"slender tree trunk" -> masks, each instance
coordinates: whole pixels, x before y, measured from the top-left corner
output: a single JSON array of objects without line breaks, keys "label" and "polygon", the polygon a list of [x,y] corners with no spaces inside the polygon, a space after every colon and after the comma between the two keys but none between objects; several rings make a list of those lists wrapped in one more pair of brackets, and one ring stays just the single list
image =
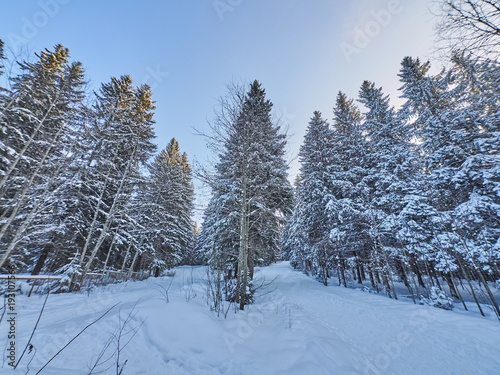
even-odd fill
[{"label": "slender tree trunk", "polygon": [[[27,229],[38,212],[39,207],[45,202],[45,198],[47,194],[54,182],[56,178],[59,174],[64,164],[65,163],[58,164],[58,166],[35,203],[30,211],[26,216],[23,222],[16,230],[5,251],[0,260],[0,267],[2,267],[5,262],[8,258],[20,239]],[[0,235],[0,239],[3,237],[8,226],[6,222],[5,230]],[[23,199],[29,187],[25,187],[23,194]],[[18,210],[23,202],[18,202],[17,210]],[[71,146],[69,153],[72,152],[75,142]],[[11,218],[14,218],[15,212],[11,216]],[[36,173],[35,172],[32,177],[33,180]]]},{"label": "slender tree trunk", "polygon": [[[45,161],[49,155],[55,143],[59,136],[65,128],[65,126],[61,127],[53,138],[50,145],[45,151],[42,157],[38,163],[29,181],[25,185],[19,195],[17,199],[17,204],[13,209],[9,218],[6,223],[3,224],[0,230],[0,239],[2,239],[6,232],[9,227],[15,219],[19,211],[23,207],[26,197],[26,195],[33,184],[33,182],[38,175]],[[58,171],[61,170],[59,166]],[[4,211],[7,212],[8,210]]]},{"label": "slender tree trunk", "polygon": [[240,310],[244,310],[244,306],[246,303],[246,296],[248,281],[248,232],[249,228],[248,221],[248,216],[245,221],[246,222],[245,235],[246,237],[243,258],[243,281],[242,286],[243,292],[241,298],[242,296],[240,303]]},{"label": "slender tree trunk", "polygon": [[415,305],[416,303],[415,294],[416,292],[418,295],[418,290],[415,292],[414,291],[412,287],[410,282],[408,280],[408,284],[407,287],[412,297],[412,299],[414,303]]},{"label": "slender tree trunk", "polygon": [[468,283],[471,293],[478,308],[482,316],[486,316],[485,315],[482,309],[478,300],[471,281],[471,278],[468,271],[463,266],[460,260],[461,259],[457,257],[457,259],[459,263],[459,265],[464,277]]},{"label": "slender tree trunk", "polygon": [[[428,276],[429,280],[431,284],[431,286],[435,286],[434,283],[434,281],[429,269],[427,260],[425,260],[425,264],[426,272]],[[441,289],[440,285],[439,288]]]},{"label": "slender tree trunk", "polygon": [[46,243],[34,268],[31,273],[31,275],[39,275],[39,274],[43,267],[50,251],[53,247],[53,243],[49,242],[47,243]]},{"label": "slender tree trunk", "polygon": [[[58,101],[60,93],[65,89],[66,81],[62,87],[57,93],[52,103],[46,112],[41,120],[39,120],[38,124],[35,128],[23,147],[19,152],[16,157],[0,180],[0,191],[11,176],[20,160],[23,159],[24,155],[27,150],[31,145],[34,139],[52,111]],[[62,130],[65,126],[61,126]]]},{"label": "slender tree trunk", "polygon": [[478,269],[477,272],[480,278],[483,282],[484,286],[489,297],[492,302],[492,303],[498,319],[500,320],[500,309],[498,304],[487,283],[487,281],[482,271]]},{"label": "slender tree trunk", "polygon": [[422,278],[420,271],[416,262],[414,262],[414,264],[415,274],[416,274],[419,285],[423,287],[425,289],[427,289],[425,284]]},{"label": "slender tree trunk", "polygon": [[377,292],[378,294],[378,287],[376,283],[375,284],[374,274],[373,276],[373,272],[370,268],[369,273],[370,281],[372,286]]},{"label": "slender tree trunk", "polygon": [[97,253],[105,239],[108,233],[110,227],[112,223],[118,200],[123,190],[126,178],[129,172],[135,152],[135,149],[134,152],[130,158],[121,180],[119,187],[116,193],[112,204],[110,208],[105,222],[102,230],[91,254],[86,264],[82,273],[82,280],[90,268],[90,267]]},{"label": "slender tree trunk", "polygon": [[412,287],[410,287],[408,279],[406,273],[404,269],[403,263],[398,259],[395,260],[396,265],[396,269],[397,269],[401,279],[406,287],[410,289]]},{"label": "slender tree trunk", "polygon": [[241,208],[242,206],[241,218],[240,241],[240,249],[238,273],[238,280],[239,300],[239,309],[244,311],[246,293],[248,272],[248,219],[247,215],[246,186],[246,177],[244,174],[243,178],[242,199]]},{"label": "slender tree trunk", "polygon": [[128,273],[127,278],[128,280],[132,276],[134,267],[139,253],[139,250],[137,249],[134,256],[133,260]]},{"label": "slender tree trunk", "polygon": [[341,274],[342,282],[345,288],[347,288],[347,284],[345,275],[345,271],[344,262],[342,261],[341,269],[339,270],[341,270]]},{"label": "slender tree trunk", "polygon": [[126,263],[127,262],[131,247],[132,247],[132,243],[130,243],[127,249],[121,269],[121,273],[123,273],[124,269],[125,269]]},{"label": "slender tree trunk", "polygon": [[351,270],[352,275],[353,279],[353,281],[357,281],[357,278],[356,271],[355,267],[352,267]]},{"label": "slender tree trunk", "polygon": [[248,256],[248,260],[249,276],[251,280],[253,280],[255,264],[254,255],[254,250],[250,247],[249,246]]},{"label": "slender tree trunk", "polygon": [[361,262],[360,267],[362,278],[362,280],[366,280],[367,279],[364,266],[363,267],[363,262],[362,264]]},{"label": "slender tree trunk", "polygon": [[467,307],[456,284],[455,278],[454,278],[452,274],[451,278],[451,282],[452,280],[453,285],[458,296],[458,297],[463,305],[464,309],[467,311],[468,311]]},{"label": "slender tree trunk", "polygon": [[107,174],[105,178],[104,185],[100,193],[97,204],[91,224],[90,228],[85,240],[83,249],[82,250],[82,254],[79,261],[79,267],[83,264],[84,259],[90,243],[91,238],[94,233],[94,230],[97,223],[97,219],[99,214],[100,205],[102,204],[103,199],[110,176],[111,170],[109,166]]},{"label": "slender tree trunk", "polygon": [[411,273],[413,285],[415,292],[416,295],[419,301],[421,298],[421,297],[419,293],[418,285],[414,274],[412,271]]},{"label": "slender tree trunk", "polygon": [[114,233],[112,241],[108,251],[106,259],[103,268],[104,273],[106,270],[107,265],[110,257],[116,237],[116,233]]},{"label": "slender tree trunk", "polygon": [[432,273],[437,286],[438,286],[439,289],[442,289],[441,284],[439,280],[439,276],[435,269],[432,268],[431,271]]},{"label": "slender tree trunk", "polygon": [[392,298],[391,292],[391,288],[388,281],[387,276],[386,277],[385,272],[382,272],[382,277],[383,283],[386,289],[387,295],[388,293],[389,298]]},{"label": "slender tree trunk", "polygon": [[[500,320],[500,309],[498,304],[488,285],[487,281],[481,269],[477,264],[473,256],[474,255],[470,255],[470,259],[474,268],[480,279],[483,283],[487,293],[492,303],[498,319]],[[466,240],[462,240],[463,243],[469,254],[471,254],[465,241]]]},{"label": "slender tree trunk", "polygon": [[451,296],[455,298],[459,298],[457,290],[455,288],[450,272],[447,272],[444,276],[449,288]]},{"label": "slender tree trunk", "polygon": [[389,270],[389,280],[390,280],[393,292],[394,298],[395,299],[397,300],[398,299],[395,287],[394,286],[393,278],[391,273],[390,272],[390,268]]}]

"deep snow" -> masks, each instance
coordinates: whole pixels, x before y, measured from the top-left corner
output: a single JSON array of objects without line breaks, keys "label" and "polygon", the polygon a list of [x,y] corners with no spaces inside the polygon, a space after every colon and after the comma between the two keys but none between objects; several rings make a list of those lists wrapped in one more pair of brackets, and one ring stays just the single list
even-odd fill
[{"label": "deep snow", "polygon": [[[12,372],[7,363],[5,346],[0,374],[25,374],[30,360],[29,374],[33,374],[82,329],[114,304],[119,303],[108,315],[84,332],[44,369],[41,374],[67,375],[86,374],[107,342],[131,311],[137,312],[126,326],[121,341],[122,346],[130,338],[134,329],[138,332],[121,352],[119,361],[121,365],[126,361],[123,374],[409,374],[500,374],[500,324],[491,313],[486,319],[473,312],[447,311],[432,307],[415,305],[410,301],[395,301],[383,296],[336,286],[325,286],[295,270],[286,261],[256,270],[256,280],[274,281],[270,286],[260,290],[255,303],[242,312],[230,311],[226,320],[210,311],[206,303],[205,267],[180,267],[175,269],[175,276],[99,287],[89,293],[50,295],[44,312],[32,342],[36,349],[25,355],[18,369]],[[45,297],[20,295],[16,299],[17,319],[17,357],[22,352],[38,316]],[[116,374],[116,358],[112,357],[108,362],[96,368],[95,373]],[[7,344],[7,326],[5,317],[0,327],[0,342]],[[171,283],[168,303],[162,294],[160,285],[166,288]],[[104,359],[113,354],[117,340],[112,340]]]}]

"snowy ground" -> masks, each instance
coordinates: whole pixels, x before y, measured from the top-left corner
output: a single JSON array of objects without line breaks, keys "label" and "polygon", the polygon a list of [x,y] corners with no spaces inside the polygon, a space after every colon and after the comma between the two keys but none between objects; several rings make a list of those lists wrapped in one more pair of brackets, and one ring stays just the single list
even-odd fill
[{"label": "snowy ground", "polygon": [[[400,374],[500,374],[500,324],[492,314],[483,319],[477,312],[447,311],[431,307],[415,305],[409,301],[395,301],[383,296],[335,286],[327,287],[292,269],[286,261],[275,265],[257,270],[256,279],[276,280],[243,312],[230,312],[227,319],[217,317],[205,303],[204,267],[178,267],[174,277],[165,277],[98,288],[90,293],[50,295],[44,312],[32,341],[35,349],[30,354],[26,353],[18,369],[11,371],[6,357],[7,331],[6,317],[1,321],[0,332],[3,356],[0,374],[26,374],[29,360],[29,374],[35,374],[51,357],[83,328],[112,306],[119,303],[110,313],[85,331],[45,368],[40,374],[68,375],[87,374],[94,363],[109,360],[96,368],[93,373],[116,374],[116,358],[113,354],[118,340],[111,338],[132,310],[135,314],[124,328],[120,345],[127,342],[136,328],[137,333],[120,353],[119,364],[126,362],[123,374]],[[36,322],[44,297],[19,295],[16,300],[17,318],[17,353],[19,357]],[[162,295],[160,285],[166,288],[171,283],[168,303]],[[106,342],[111,343],[100,361],[97,356],[105,349]]]}]

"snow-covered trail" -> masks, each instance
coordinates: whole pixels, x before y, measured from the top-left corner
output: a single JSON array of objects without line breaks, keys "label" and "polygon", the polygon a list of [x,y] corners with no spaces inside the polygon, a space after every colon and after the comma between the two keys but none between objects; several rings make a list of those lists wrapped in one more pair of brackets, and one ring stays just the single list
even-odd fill
[{"label": "snow-covered trail", "polygon": [[[228,314],[227,319],[217,317],[205,304],[204,267],[179,267],[174,276],[102,287],[90,293],[51,295],[33,340],[36,351],[28,355],[17,371],[10,370],[4,355],[0,374],[26,374],[28,360],[32,359],[29,374],[34,374],[58,350],[86,325],[97,318],[113,304],[121,303],[105,317],[86,331],[61,353],[41,374],[88,374],[99,353],[130,311],[137,311],[125,331],[137,328],[137,334],[121,353],[120,364],[127,360],[123,374],[225,374],[229,375],[258,374],[472,374],[500,374],[500,325],[498,321],[481,317],[473,313],[452,312],[402,301],[395,301],[383,296],[335,286],[326,287],[282,262],[271,266],[257,269],[256,280],[274,281],[268,286],[259,290],[255,303],[242,312]],[[18,326],[17,353],[21,353],[35,323],[43,300],[39,295],[29,298],[23,295],[17,297]],[[96,369],[104,374],[116,374],[116,357]],[[0,345],[7,338],[5,320],[0,327]],[[169,287],[169,302],[162,298],[161,287]],[[117,342],[113,339],[105,357],[109,357]]]},{"label": "snow-covered trail", "polygon": [[[490,320],[468,313],[462,314],[426,306],[415,305],[411,302],[391,300],[383,296],[335,286],[326,287],[304,275],[291,269],[288,263],[284,262],[261,270],[266,279],[277,277],[275,282],[276,290],[291,308],[291,326],[323,327],[325,331],[305,337],[309,342],[305,347],[313,347],[320,342],[324,345],[324,350],[318,351],[315,357],[317,363],[332,364],[324,373],[345,373],[378,374],[500,374],[500,324],[494,320]],[[336,372],[335,364],[338,359],[348,363],[345,368]],[[275,298],[272,294],[268,298]]]}]

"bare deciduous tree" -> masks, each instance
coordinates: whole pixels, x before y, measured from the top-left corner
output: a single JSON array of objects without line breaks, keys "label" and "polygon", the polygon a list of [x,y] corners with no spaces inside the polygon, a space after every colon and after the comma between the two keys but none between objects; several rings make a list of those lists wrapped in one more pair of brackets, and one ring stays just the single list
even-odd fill
[{"label": "bare deciduous tree", "polygon": [[485,58],[496,60],[500,55],[500,0],[436,0],[439,10],[439,15],[441,18],[437,25],[437,31],[438,39],[442,47],[446,49],[458,50],[466,50],[475,55]]}]

